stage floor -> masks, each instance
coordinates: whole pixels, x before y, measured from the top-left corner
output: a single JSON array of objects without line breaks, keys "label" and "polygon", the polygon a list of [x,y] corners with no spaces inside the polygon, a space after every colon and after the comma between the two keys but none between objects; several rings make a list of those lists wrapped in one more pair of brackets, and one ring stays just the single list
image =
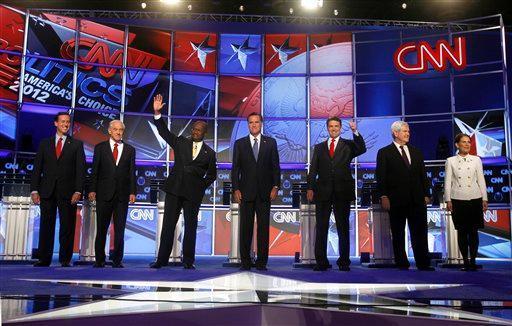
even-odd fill
[{"label": "stage floor", "polygon": [[151,257],[125,257],[125,269],[94,269],[90,266],[35,268],[28,265],[0,265],[1,318],[3,323],[42,325],[57,325],[70,323],[74,325],[113,324],[139,325],[143,323],[162,324],[177,323],[220,325],[289,325],[324,324],[365,325],[370,323],[402,325],[445,324],[512,324],[512,261],[479,260],[484,269],[474,272],[462,272],[457,269],[438,269],[434,272],[419,271],[414,268],[404,271],[393,269],[368,269],[354,260],[349,273],[333,269],[323,272],[315,272],[310,269],[293,269],[291,257],[271,257],[267,271],[240,272],[237,268],[222,267],[225,257],[197,257],[196,270],[185,270],[180,267],[167,267],[157,270],[148,268]]}]

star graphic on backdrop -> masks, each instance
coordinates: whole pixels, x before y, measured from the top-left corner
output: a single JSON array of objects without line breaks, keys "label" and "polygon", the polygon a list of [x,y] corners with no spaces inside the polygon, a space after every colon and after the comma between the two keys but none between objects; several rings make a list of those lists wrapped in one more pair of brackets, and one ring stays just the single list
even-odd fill
[{"label": "star graphic on backdrop", "polygon": [[328,38],[324,44],[317,43],[313,44],[313,46],[315,50],[320,48],[320,47],[332,44],[332,34],[330,34]]},{"label": "star graphic on backdrop", "polygon": [[230,44],[232,49],[234,53],[230,56],[226,63],[226,64],[232,61],[232,60],[236,55],[244,71],[246,69],[247,61],[247,56],[254,53],[258,51],[258,49],[253,47],[249,47],[249,35],[242,44],[236,44],[232,43]]},{"label": "star graphic on backdrop", "polygon": [[93,124],[94,127],[98,130],[103,127],[104,121],[103,119],[96,119]]},{"label": "star graphic on backdrop", "polygon": [[267,63],[271,61],[277,54],[282,65],[283,64],[288,61],[288,56],[289,56],[293,54],[299,50],[299,48],[294,47],[290,47],[289,44],[290,36],[288,36],[285,41],[281,44],[280,45],[272,44],[271,43],[272,48],[275,52],[268,61]]},{"label": "star graphic on backdrop", "polygon": [[191,54],[189,55],[185,61],[186,62],[192,57],[196,54],[198,58],[203,69],[205,69],[207,55],[215,51],[215,48],[208,45],[209,39],[209,34],[203,41],[199,43],[195,43],[191,41],[190,43],[193,50]]},{"label": "star graphic on backdrop", "polygon": [[431,306],[414,302],[385,297],[386,294],[408,291],[433,290],[461,286],[461,284],[376,284],[354,283],[313,283],[249,272],[240,272],[207,279],[191,281],[135,281],[113,280],[47,280],[29,279],[24,281],[47,282],[62,285],[70,285],[100,288],[114,288],[125,292],[121,295],[111,298],[27,315],[9,321],[25,321],[128,314],[135,313],[163,312],[245,305],[280,303],[301,308],[324,310],[326,306],[342,306],[367,307],[376,306],[385,313],[449,319],[464,319],[483,322],[503,322],[503,319],[495,318],[448,308]]}]

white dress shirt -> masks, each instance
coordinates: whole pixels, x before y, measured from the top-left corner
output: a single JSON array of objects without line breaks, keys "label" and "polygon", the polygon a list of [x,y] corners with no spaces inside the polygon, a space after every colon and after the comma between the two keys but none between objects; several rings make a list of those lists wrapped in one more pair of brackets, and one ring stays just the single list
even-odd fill
[{"label": "white dress shirt", "polygon": [[445,175],[444,190],[445,201],[450,201],[451,199],[466,200],[481,198],[485,201],[487,201],[487,195],[486,184],[483,173],[483,168],[481,160],[478,156],[470,155],[469,154],[465,156],[458,155],[450,157],[446,160],[445,167]]},{"label": "white dress shirt", "polygon": [[65,142],[67,138],[67,135],[60,136],[59,137],[57,133],[55,136],[55,147],[57,147],[57,145],[59,138],[62,138],[62,149],[63,149]]},{"label": "white dress shirt", "polygon": [[[203,141],[201,141],[197,142],[193,141],[193,145],[192,152],[193,156],[192,159],[195,160],[200,152],[203,144]],[[194,147],[197,146],[196,150],[194,152]]]},{"label": "white dress shirt", "polygon": [[251,149],[254,145],[254,141],[255,143],[254,139],[255,137],[258,141],[258,152],[261,147],[261,134],[260,132],[257,136],[253,136],[251,133],[249,136],[251,144]]},{"label": "white dress shirt", "polygon": [[[340,139],[339,135],[338,137],[334,138],[334,150],[336,150],[337,145],[339,141],[339,137]],[[328,150],[330,150],[330,146],[333,138],[329,137],[327,140],[327,146]]]},{"label": "white dress shirt", "polygon": [[402,152],[400,146],[403,146],[404,150],[409,161],[409,164],[411,164],[411,158],[408,147],[407,145],[401,145],[394,141],[393,142],[394,144],[397,148],[401,156],[402,154]]},{"label": "white dress shirt", "polygon": [[[118,149],[117,161],[115,162],[117,166],[121,157],[122,152],[124,147],[122,142],[121,141],[118,145],[117,149]],[[109,138],[109,141],[112,154],[113,152],[115,142],[112,138]]]}]

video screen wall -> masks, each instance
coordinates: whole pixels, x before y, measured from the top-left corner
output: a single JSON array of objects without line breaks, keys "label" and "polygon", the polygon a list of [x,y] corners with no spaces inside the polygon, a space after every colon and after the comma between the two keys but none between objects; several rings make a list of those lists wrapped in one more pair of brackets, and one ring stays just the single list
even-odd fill
[{"label": "video screen wall", "polygon": [[[122,119],[126,126],[124,140],[137,148],[137,203],[149,203],[149,185],[152,178],[164,178],[173,161],[173,152],[158,134],[153,123],[152,100],[156,94],[162,94],[166,103],[163,113],[171,131],[179,135],[189,135],[193,119],[204,119],[209,124],[205,142],[216,150],[219,167],[217,182],[208,189],[203,200],[205,214],[216,226],[210,234],[215,238],[217,227],[217,217],[225,213],[222,206],[222,183],[228,181],[234,140],[248,135],[246,118],[252,111],[264,115],[264,133],[276,138],[283,172],[282,185],[275,207],[286,209],[291,208],[291,187],[293,183],[304,182],[313,146],[327,138],[325,119],[336,115],[343,119],[342,138],[352,138],[348,122],[354,118],[369,150],[354,162],[354,176],[357,180],[358,204],[363,183],[372,181],[377,150],[391,142],[390,126],[393,121],[405,119],[411,126],[411,143],[420,148],[433,167],[429,171],[432,183],[443,180],[442,167],[445,158],[454,154],[453,136],[461,131],[471,135],[475,153],[484,159],[490,203],[510,206],[510,135],[510,120],[503,81],[501,37],[499,28],[456,34],[467,38],[467,68],[462,71],[448,69],[442,72],[430,68],[422,75],[404,75],[393,66],[393,54],[402,43],[424,41],[434,46],[439,39],[449,39],[448,30],[404,29],[359,30],[311,34],[244,34],[243,29],[220,32],[176,30],[98,22],[33,11],[28,18],[25,12],[0,5],[0,173],[31,173],[33,156],[41,139],[53,134],[53,115],[60,111],[70,111],[73,120],[72,135],[84,142],[87,157],[90,162],[95,144],[108,138],[107,127],[112,119]],[[288,251],[276,250],[274,254],[292,253],[298,243],[293,228],[286,228],[279,239],[291,244]],[[365,212],[355,205],[354,237],[364,223],[355,218]],[[212,253],[220,252],[218,245],[210,245]]]}]

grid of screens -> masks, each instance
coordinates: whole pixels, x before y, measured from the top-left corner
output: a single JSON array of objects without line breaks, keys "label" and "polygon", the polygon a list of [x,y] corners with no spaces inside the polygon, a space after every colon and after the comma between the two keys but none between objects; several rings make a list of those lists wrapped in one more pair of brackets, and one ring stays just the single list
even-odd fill
[{"label": "grid of screens", "polygon": [[0,142],[2,153],[35,152],[39,141],[53,132],[52,116],[59,111],[70,110],[73,118],[73,136],[83,141],[89,159],[96,144],[106,139],[109,120],[122,119],[127,127],[124,140],[136,146],[138,163],[161,166],[172,162],[172,152],[158,135],[152,120],[152,98],[161,93],[166,103],[163,114],[169,121],[170,129],[177,134],[189,134],[192,120],[200,118],[209,122],[206,142],[218,152],[218,162],[229,169],[234,141],[248,134],[246,118],[250,112],[259,112],[265,117],[264,132],[277,139],[282,167],[306,170],[312,146],[326,139],[325,119],[334,115],[344,119],[342,137],[351,138],[347,121],[355,118],[369,150],[357,160],[360,164],[375,162],[377,150],[391,142],[389,127],[394,120],[404,119],[410,123],[413,143],[422,149],[427,160],[442,160],[454,153],[453,138],[456,133],[465,132],[475,136],[475,152],[482,157],[506,157],[505,106],[501,59],[500,29],[494,29],[467,34],[468,68],[462,72],[428,70],[425,74],[413,77],[402,75],[393,67],[392,53],[404,42],[426,41],[434,45],[437,40],[450,37],[448,33],[419,30],[390,30],[320,34],[241,34],[174,31],[124,25],[108,24],[38,12],[27,18],[25,13],[0,5],[0,119],[2,123]]}]

